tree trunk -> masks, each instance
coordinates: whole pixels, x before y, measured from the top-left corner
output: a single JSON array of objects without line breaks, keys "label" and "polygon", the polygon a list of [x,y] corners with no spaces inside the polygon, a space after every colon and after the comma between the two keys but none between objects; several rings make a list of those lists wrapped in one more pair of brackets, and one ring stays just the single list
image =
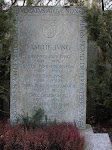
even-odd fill
[{"label": "tree trunk", "polygon": [[105,1],[101,0],[102,4],[102,11],[104,11],[104,2]]}]

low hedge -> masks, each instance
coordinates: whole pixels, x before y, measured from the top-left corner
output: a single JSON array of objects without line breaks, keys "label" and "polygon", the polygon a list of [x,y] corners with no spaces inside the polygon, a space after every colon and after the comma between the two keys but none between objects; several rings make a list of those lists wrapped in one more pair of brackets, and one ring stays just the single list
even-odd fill
[{"label": "low hedge", "polygon": [[64,123],[58,123],[48,126],[41,127],[36,130],[35,130],[31,127],[28,129],[18,125],[12,127],[11,125],[6,123],[0,122],[0,150],[83,150],[85,141],[84,136],[81,136],[79,131],[75,124],[73,124],[62,122]]}]

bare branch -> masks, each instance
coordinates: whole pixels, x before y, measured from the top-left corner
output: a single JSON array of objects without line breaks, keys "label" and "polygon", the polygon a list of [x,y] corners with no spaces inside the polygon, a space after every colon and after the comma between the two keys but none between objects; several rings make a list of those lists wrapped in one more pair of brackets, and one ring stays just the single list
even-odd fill
[{"label": "bare branch", "polygon": [[37,5],[42,1],[40,0],[38,0],[36,4]]},{"label": "bare branch", "polygon": [[56,4],[55,6],[57,6],[59,4],[61,0],[59,0]]},{"label": "bare branch", "polygon": [[48,4],[53,0],[49,0],[47,4],[46,5],[46,6],[50,5]]},{"label": "bare branch", "polygon": [[0,109],[0,113],[1,112],[9,114],[9,112],[3,111]]},{"label": "bare branch", "polygon": [[25,4],[25,0],[23,2],[23,7]]},{"label": "bare branch", "polygon": [[15,5],[17,2],[17,0],[14,0],[14,3],[13,0],[12,1],[12,5]]}]

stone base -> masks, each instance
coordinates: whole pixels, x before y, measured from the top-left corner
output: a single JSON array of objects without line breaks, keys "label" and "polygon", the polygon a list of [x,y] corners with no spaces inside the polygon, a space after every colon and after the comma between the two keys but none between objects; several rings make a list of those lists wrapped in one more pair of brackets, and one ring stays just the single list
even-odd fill
[{"label": "stone base", "polygon": [[87,126],[86,130],[81,130],[81,134],[84,135],[85,135],[85,143],[86,141],[84,150],[112,150],[112,145],[108,134],[106,133],[102,133],[98,134],[100,133],[96,134],[98,133],[93,133],[93,131],[90,125],[87,125]]}]

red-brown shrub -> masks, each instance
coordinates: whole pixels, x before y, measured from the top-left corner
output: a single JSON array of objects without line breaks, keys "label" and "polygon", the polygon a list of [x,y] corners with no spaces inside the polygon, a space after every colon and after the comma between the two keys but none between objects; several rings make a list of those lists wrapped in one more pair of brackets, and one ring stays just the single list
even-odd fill
[{"label": "red-brown shrub", "polygon": [[9,124],[3,124],[1,121],[0,124],[0,150],[54,150],[52,149],[59,150],[83,150],[84,144],[84,137],[80,135],[79,131],[76,126],[75,124],[65,123],[65,122],[43,127],[38,129],[39,130],[35,130],[31,128],[28,130],[24,128],[19,125],[17,125],[13,127]]}]

